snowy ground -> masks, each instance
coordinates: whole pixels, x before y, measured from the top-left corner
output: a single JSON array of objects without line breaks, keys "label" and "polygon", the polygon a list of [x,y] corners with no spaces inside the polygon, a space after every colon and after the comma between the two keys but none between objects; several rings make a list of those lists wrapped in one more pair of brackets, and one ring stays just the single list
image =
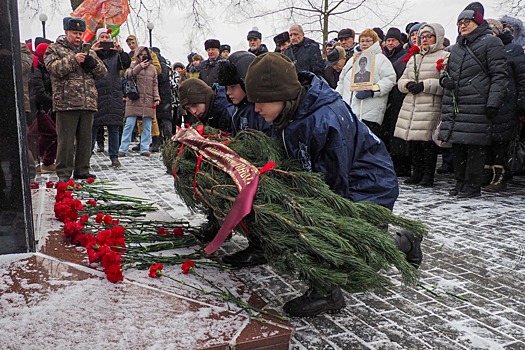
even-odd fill
[{"label": "snowy ground", "polygon": [[[525,212],[525,178],[516,177],[504,194],[485,194],[480,198],[465,200],[448,197],[447,193],[453,183],[450,175],[438,175],[435,188],[431,189],[401,185],[401,194],[395,208],[396,213],[425,221],[432,229],[430,237],[423,242],[425,259],[421,269],[421,285],[417,288],[407,288],[400,285],[386,293],[347,294],[347,308],[340,314],[293,320],[296,330],[290,349],[525,349],[525,265],[523,261]],[[97,153],[92,158],[92,168],[101,181],[134,182],[174,219],[203,220],[199,215],[190,214],[174,193],[171,176],[166,174],[159,156],[155,154],[150,158],[141,157],[136,154],[120,159],[123,167],[117,170],[110,168],[107,153]],[[274,308],[280,310],[283,303],[304,291],[305,286],[291,277],[277,274],[268,265],[235,272],[236,276],[259,294]],[[223,246],[224,253],[235,251],[246,243],[242,237],[235,237]],[[76,303],[75,295],[63,295],[67,303]],[[125,327],[133,333],[132,325],[124,322],[119,325]],[[110,291],[99,297],[109,297]],[[117,290],[123,287],[107,286]]]}]

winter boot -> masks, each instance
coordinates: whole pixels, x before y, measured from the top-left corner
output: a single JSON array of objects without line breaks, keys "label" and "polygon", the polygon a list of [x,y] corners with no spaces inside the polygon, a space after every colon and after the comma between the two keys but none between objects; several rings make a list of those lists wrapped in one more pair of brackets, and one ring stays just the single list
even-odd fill
[{"label": "winter boot", "polygon": [[492,167],[493,171],[493,177],[491,182],[488,186],[484,187],[484,190],[490,192],[497,192],[506,190],[507,186],[507,182],[505,174],[505,170],[503,166],[499,165],[495,165]]},{"label": "winter boot", "polygon": [[424,168],[423,177],[419,184],[420,186],[429,187],[433,187],[434,183],[434,178],[436,167],[438,149],[434,142],[426,142],[423,144],[424,154]]},{"label": "winter boot", "polygon": [[312,288],[308,290],[301,296],[286,302],[283,306],[283,310],[289,315],[293,317],[309,317],[316,316],[324,312],[331,313],[335,313],[346,307],[345,299],[340,288],[336,287],[327,293],[322,293]]},{"label": "winter boot", "polygon": [[412,176],[403,182],[406,184],[419,184],[423,178],[424,172],[424,154],[422,142],[412,141],[409,144],[411,156],[412,168]]},{"label": "winter boot", "polygon": [[458,198],[472,198],[481,196],[481,187],[479,186],[475,186],[467,184],[465,184],[459,192],[458,194]]},{"label": "winter boot", "polygon": [[423,254],[421,248],[421,244],[422,238],[415,237],[413,234],[408,231],[404,230],[397,233],[394,237],[395,244],[396,244],[401,252],[405,253],[407,261],[411,264],[417,269],[420,265],[423,259]]},{"label": "winter boot", "polygon": [[460,191],[462,190],[464,183],[462,182],[457,181],[455,187],[448,192],[449,196],[457,196]]},{"label": "winter boot", "polygon": [[481,177],[481,186],[483,187],[489,185],[492,181],[494,173],[493,170],[492,166],[488,165],[484,165],[484,168]]},{"label": "winter boot", "polygon": [[160,136],[154,136],[152,139],[152,143],[150,147],[150,152],[156,153],[154,152],[159,152],[160,145],[162,144],[162,140]]},{"label": "winter boot", "polygon": [[231,255],[223,256],[222,260],[224,263],[237,268],[251,267],[261,265],[267,263],[267,259],[265,257],[261,247],[251,242],[247,248]]}]

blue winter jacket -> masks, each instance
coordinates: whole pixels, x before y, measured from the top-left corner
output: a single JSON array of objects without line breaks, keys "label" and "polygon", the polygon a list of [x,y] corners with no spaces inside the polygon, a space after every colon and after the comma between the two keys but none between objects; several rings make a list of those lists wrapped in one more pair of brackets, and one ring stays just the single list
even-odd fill
[{"label": "blue winter jacket", "polygon": [[265,121],[263,117],[259,113],[255,112],[254,104],[249,102],[245,99],[241,104],[235,107],[235,111],[232,117],[232,130],[231,135],[234,136],[242,130],[248,129],[252,129],[257,130],[263,132],[269,136],[271,135],[272,124]]},{"label": "blue winter jacket", "polygon": [[208,115],[208,119],[206,123],[211,126],[219,129],[228,133],[232,133],[233,129],[232,124],[232,116],[234,112],[235,108],[228,99],[226,93],[225,87],[215,84],[211,87],[215,90],[215,95],[212,107]]},{"label": "blue winter jacket", "polygon": [[295,158],[300,162],[305,170],[323,173],[326,182],[334,192],[355,202],[368,201],[382,205],[392,210],[399,193],[398,183],[391,159],[383,142],[374,135],[354,114],[338,93],[331,89],[328,84],[311,73],[303,72],[298,74],[300,80],[306,91],[295,114],[288,125],[282,130],[274,130],[274,136],[282,138],[288,156]]}]

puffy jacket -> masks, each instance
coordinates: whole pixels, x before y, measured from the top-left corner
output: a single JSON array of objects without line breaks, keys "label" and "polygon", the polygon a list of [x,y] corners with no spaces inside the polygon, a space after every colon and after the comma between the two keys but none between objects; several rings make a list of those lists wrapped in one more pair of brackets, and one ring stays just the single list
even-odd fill
[{"label": "puffy jacket", "polygon": [[314,73],[315,75],[323,77],[324,73],[324,61],[318,43],[311,39],[305,37],[299,44],[291,45],[284,51],[284,55],[290,58],[294,63],[297,72],[306,71]]},{"label": "puffy jacket", "polygon": [[508,92],[505,97],[497,116],[492,121],[492,131],[491,135],[492,141],[503,142],[511,140],[517,127],[518,119],[518,109],[523,113],[525,110],[525,56],[523,53],[523,49],[520,45],[513,43],[513,37],[510,31],[505,30],[499,37],[502,41],[504,45],[505,55],[507,62],[507,69],[509,77],[508,84]]},{"label": "puffy jacket", "polygon": [[158,77],[158,86],[160,98],[161,101],[156,111],[156,116],[157,120],[173,120],[172,97],[172,89],[170,80],[171,78],[172,71],[168,62],[160,53],[157,53],[158,58],[162,69],[162,73]]},{"label": "puffy jacket", "polygon": [[107,68],[108,74],[102,79],[97,81],[96,85],[98,93],[98,110],[94,116],[93,125],[121,126],[122,124],[124,109],[124,104],[120,71],[129,68],[131,63],[131,58],[125,51],[119,52],[112,50],[99,50],[96,55],[103,61]]},{"label": "puffy jacket", "polygon": [[[486,116],[486,107],[500,108],[507,92],[507,83],[508,77],[506,66],[504,48],[501,40],[493,35],[486,21],[464,37],[460,35],[451,50],[446,69],[448,73],[456,84],[454,92],[459,110],[458,114],[454,112],[454,104],[451,90],[445,89],[442,101],[442,121],[439,136],[440,140],[456,144],[489,145],[491,141],[491,129],[492,123]],[[488,75],[466,48],[467,44],[488,72]]]},{"label": "puffy jacket", "polygon": [[69,43],[66,36],[60,36],[55,43],[49,45],[44,56],[44,63],[51,76],[53,96],[53,111],[71,111],[76,110],[93,111],[97,111],[97,101],[98,95],[96,87],[96,80],[102,79],[107,73],[106,67],[93,50],[89,50],[89,55],[94,58],[97,64],[94,69],[87,71],[75,60],[75,54],[79,53],[81,48]]},{"label": "puffy jacket", "polygon": [[283,140],[287,154],[296,159],[302,164],[304,169],[323,173],[326,182],[334,192],[355,202],[368,201],[376,203],[392,209],[399,192],[397,179],[392,162],[383,142],[372,133],[352,112],[347,104],[340,98],[339,94],[330,88],[325,80],[317,78],[312,73],[299,73],[299,78],[306,91],[302,98],[295,114],[288,125],[282,130],[273,129],[274,136]]},{"label": "puffy jacket", "polygon": [[[436,43],[429,46],[427,50],[421,49],[420,54],[413,55],[407,63],[403,75],[399,80],[397,85],[401,93],[406,94],[397,121],[394,136],[407,141],[432,141],[432,133],[440,119],[441,111],[441,101],[443,93],[443,89],[439,84],[440,73],[436,68],[436,62],[440,59],[447,59],[450,53],[443,51],[444,29],[442,26],[436,23],[428,23],[421,28],[426,31],[430,26],[436,35]],[[410,82],[415,82],[414,64],[416,65],[418,73],[418,81],[423,83],[424,90],[418,94],[414,95],[408,91],[407,86]],[[421,43],[419,37],[417,45],[421,48]]]},{"label": "puffy jacket", "polygon": [[212,88],[214,89],[215,93],[210,112],[207,115],[207,124],[215,128],[217,128],[228,133],[232,133],[233,129],[232,122],[232,117],[234,113],[235,108],[228,99],[226,93],[225,87],[215,84]]},{"label": "puffy jacket", "polygon": [[[345,65],[340,75],[336,90],[340,93],[344,101],[351,105],[353,112],[358,114],[358,118],[379,124],[382,124],[387,104],[389,94],[396,82],[396,74],[391,62],[381,52],[379,42],[375,42],[371,47],[363,51],[356,47],[354,56]],[[375,65],[373,75],[373,83],[379,86],[380,90],[375,92],[373,97],[361,100],[354,97],[355,93],[350,90],[352,75],[352,68],[355,61],[359,59],[359,52],[367,53],[371,51],[375,51]]]},{"label": "puffy jacket", "polygon": [[245,99],[239,106],[235,106],[235,111],[232,116],[231,129],[231,135],[234,136],[242,130],[248,129],[252,129],[261,131],[270,136],[271,132],[272,124],[265,121],[263,117],[261,117],[259,113],[255,112],[254,104],[249,102]]},{"label": "puffy jacket", "polygon": [[51,78],[49,73],[42,62],[39,61],[37,65],[31,78],[31,87],[30,92],[32,101],[36,104],[37,111],[45,111],[47,114],[52,108],[52,91]]},{"label": "puffy jacket", "polygon": [[[154,109],[155,101],[160,101],[160,98],[158,88],[157,72],[154,66],[151,64],[144,69],[142,67],[139,62],[133,61],[125,74],[125,79],[135,79],[139,95],[139,99],[133,101],[126,97],[125,115],[128,116],[153,117],[155,112]],[[151,53],[150,49],[140,45],[135,51],[135,56],[145,49],[150,53]]]}]

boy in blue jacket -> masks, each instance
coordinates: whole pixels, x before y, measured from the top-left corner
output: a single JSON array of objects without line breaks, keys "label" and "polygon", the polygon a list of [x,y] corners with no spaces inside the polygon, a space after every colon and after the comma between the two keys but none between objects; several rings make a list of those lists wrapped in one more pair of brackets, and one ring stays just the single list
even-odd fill
[{"label": "boy in blue jacket", "polygon": [[[254,59],[248,70],[245,83],[248,100],[255,104],[255,110],[268,122],[273,123],[272,133],[274,137],[282,141],[288,156],[297,159],[306,171],[314,171],[323,173],[326,182],[334,192],[354,202],[367,201],[379,204],[392,210],[399,193],[397,178],[389,154],[384,145],[352,112],[350,108],[335,91],[330,88],[327,82],[308,72],[295,73],[293,62],[284,55],[277,53],[266,53]],[[321,313],[337,311],[345,307],[345,300],[339,287],[334,288],[327,294],[323,294],[316,290],[314,285],[305,294],[286,303],[282,308],[292,316],[314,316]],[[405,253],[409,262],[416,266],[422,262],[421,241],[406,231],[396,235],[394,239],[400,250]]]}]

